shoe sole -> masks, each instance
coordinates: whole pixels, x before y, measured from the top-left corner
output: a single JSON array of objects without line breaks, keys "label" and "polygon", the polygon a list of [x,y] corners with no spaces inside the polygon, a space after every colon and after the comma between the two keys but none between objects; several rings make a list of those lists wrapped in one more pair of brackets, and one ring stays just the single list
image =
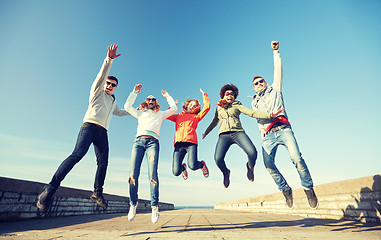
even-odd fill
[{"label": "shoe sole", "polygon": [[307,205],[308,205],[310,209],[317,209],[319,207],[319,203],[318,201],[316,207],[311,207],[308,201],[308,198],[307,200]]}]

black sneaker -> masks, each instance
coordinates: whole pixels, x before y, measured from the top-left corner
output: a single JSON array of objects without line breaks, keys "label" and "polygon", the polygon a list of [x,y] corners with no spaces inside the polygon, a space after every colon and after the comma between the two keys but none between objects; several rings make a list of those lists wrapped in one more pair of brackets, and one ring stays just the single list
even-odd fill
[{"label": "black sneaker", "polygon": [[223,175],[224,176],[223,183],[224,187],[227,188],[228,188],[228,187],[230,184],[230,170],[228,170],[228,173]]},{"label": "black sneaker", "polygon": [[56,190],[53,186],[49,185],[48,185],[44,187],[43,191],[39,194],[37,203],[36,204],[38,208],[44,211],[48,211],[52,202],[53,198],[53,196]]},{"label": "black sneaker", "polygon": [[314,191],[313,188],[309,190],[304,190],[306,195],[308,199],[308,201],[309,207],[313,209],[317,209],[318,207],[318,200]]},{"label": "black sneaker", "polygon": [[102,193],[96,193],[94,192],[90,197],[90,199],[97,203],[99,205],[105,208],[109,207],[108,206],[108,205],[105,199],[104,198]]},{"label": "black sneaker", "polygon": [[249,181],[253,182],[254,180],[254,167],[252,170],[249,166],[249,163],[246,164],[247,170],[247,177]]},{"label": "black sneaker", "polygon": [[293,200],[292,189],[290,188],[282,191],[284,196],[285,196],[287,206],[290,208],[293,208]]}]

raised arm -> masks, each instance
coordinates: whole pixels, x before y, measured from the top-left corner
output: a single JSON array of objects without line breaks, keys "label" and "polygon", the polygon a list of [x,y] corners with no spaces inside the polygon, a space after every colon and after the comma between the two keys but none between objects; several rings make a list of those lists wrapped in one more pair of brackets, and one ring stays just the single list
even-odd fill
[{"label": "raised arm", "polygon": [[174,114],[177,112],[177,108],[176,104],[174,100],[169,94],[166,90],[162,90],[161,92],[163,96],[167,99],[168,105],[169,103],[170,108],[165,111],[164,112],[163,118],[165,119]]},{"label": "raised arm", "polygon": [[279,49],[279,42],[277,41],[272,41],[271,43],[271,47],[273,51],[274,69],[274,80],[272,86],[272,87],[278,91],[281,91],[282,89],[283,76],[282,67],[282,63],[280,54]]},{"label": "raised arm", "polygon": [[201,110],[199,114],[198,112],[198,117],[200,120],[204,118],[207,113],[209,112],[210,108],[210,101],[208,96],[205,92],[204,93],[200,87],[200,90],[203,95],[203,102],[204,106],[202,110]]},{"label": "raised arm", "polygon": [[130,93],[129,97],[128,97],[124,106],[124,109],[128,112],[133,116],[137,118],[139,117],[140,113],[141,112],[133,107],[132,106],[135,101],[138,94],[139,93],[142,91],[142,85],[140,84],[136,84],[138,85],[135,85],[133,92]]},{"label": "raised arm", "polygon": [[121,55],[116,53],[118,46],[116,44],[108,46],[108,52],[106,57],[99,72],[96,77],[92,85],[90,92],[90,100],[95,97],[99,95],[103,90],[104,92],[104,85],[107,78],[109,74],[113,60],[113,59],[118,57]]}]

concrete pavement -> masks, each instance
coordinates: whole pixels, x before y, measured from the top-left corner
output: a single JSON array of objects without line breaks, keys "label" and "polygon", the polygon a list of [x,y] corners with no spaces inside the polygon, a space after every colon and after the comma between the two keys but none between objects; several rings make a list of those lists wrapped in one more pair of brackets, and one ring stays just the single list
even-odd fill
[{"label": "concrete pavement", "polygon": [[297,216],[218,210],[210,209],[180,209],[160,212],[161,216],[156,224],[151,223],[151,213],[139,213],[132,222],[128,222],[126,214],[107,214],[51,218],[37,219],[12,222],[0,222],[0,239],[29,239],[95,239],[151,239],[219,239],[223,240],[234,239],[325,239],[333,240],[340,239],[346,240],[355,239],[381,239],[381,224],[366,224],[361,222],[306,218]]}]

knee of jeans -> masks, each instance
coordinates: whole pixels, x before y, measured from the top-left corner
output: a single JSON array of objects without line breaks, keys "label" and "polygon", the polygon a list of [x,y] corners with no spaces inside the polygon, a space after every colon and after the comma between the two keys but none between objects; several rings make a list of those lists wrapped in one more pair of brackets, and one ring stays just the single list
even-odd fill
[{"label": "knee of jeans", "polygon": [[172,171],[175,176],[179,176],[181,174],[181,170],[179,169],[175,169],[177,170],[173,169]]},{"label": "knee of jeans", "polygon": [[153,186],[157,186],[158,181],[154,179],[151,179],[150,182]]},{"label": "knee of jeans", "polygon": [[198,168],[197,169],[196,164],[192,163],[189,163],[188,167],[192,170],[197,170]]},{"label": "knee of jeans", "polygon": [[149,162],[154,162],[155,158],[155,155],[150,155],[148,158]]},{"label": "knee of jeans", "polygon": [[304,159],[300,156],[291,156],[291,160],[296,167],[300,167],[305,166]]}]

